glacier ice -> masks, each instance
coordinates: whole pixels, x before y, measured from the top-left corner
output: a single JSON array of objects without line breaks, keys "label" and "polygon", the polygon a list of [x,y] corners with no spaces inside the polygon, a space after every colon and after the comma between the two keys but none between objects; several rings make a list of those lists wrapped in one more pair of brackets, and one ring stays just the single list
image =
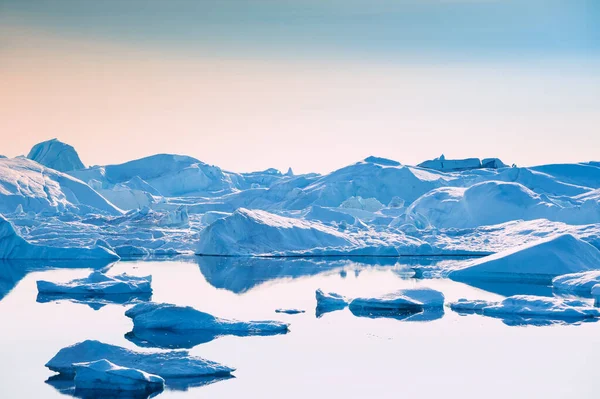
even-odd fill
[{"label": "glacier ice", "polygon": [[56,139],[52,139],[35,145],[28,154],[27,158],[55,170],[66,172],[85,168],[76,151],[73,147]]},{"label": "glacier ice", "polygon": [[158,392],[164,389],[165,380],[161,377],[156,375],[150,374],[141,370],[119,366],[105,359],[94,361],[74,364],[75,375],[74,380],[76,390],[111,391],[135,391],[148,393]]},{"label": "glacier ice", "polygon": [[98,259],[117,260],[120,258],[112,251],[102,246],[82,247],[56,247],[37,245],[33,245],[17,234],[12,224],[0,214],[0,259],[79,259]]},{"label": "glacier ice", "polygon": [[185,351],[174,351],[151,353],[134,351],[124,348],[92,340],[87,340],[60,350],[51,360],[46,363],[46,367],[53,371],[61,374],[66,378],[73,378],[76,373],[76,365],[80,363],[91,362],[104,359],[119,366],[141,370],[147,373],[157,375],[166,380],[173,378],[184,378],[214,376],[226,376],[231,374],[235,369],[198,357],[191,356]]},{"label": "glacier ice", "polygon": [[463,267],[453,270],[448,274],[451,279],[462,281],[477,280],[507,280],[523,282],[533,282],[543,284],[549,284],[554,277],[564,274],[584,271],[596,268],[600,265],[600,250],[570,234],[563,234],[549,237],[491,255],[469,262]]}]

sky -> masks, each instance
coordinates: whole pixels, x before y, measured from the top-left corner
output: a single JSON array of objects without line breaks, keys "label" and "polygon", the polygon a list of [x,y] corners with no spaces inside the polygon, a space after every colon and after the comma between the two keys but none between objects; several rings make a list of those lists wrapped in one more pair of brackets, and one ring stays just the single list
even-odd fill
[{"label": "sky", "polygon": [[411,165],[444,154],[446,158],[495,157],[520,165],[600,160],[600,2],[589,0],[201,0],[132,0],[110,1],[74,0],[0,0],[0,154],[11,156],[26,154],[35,143],[57,137],[75,147],[86,165],[118,163],[157,153],[182,153],[235,172],[292,167],[296,173],[327,172],[375,154]]}]

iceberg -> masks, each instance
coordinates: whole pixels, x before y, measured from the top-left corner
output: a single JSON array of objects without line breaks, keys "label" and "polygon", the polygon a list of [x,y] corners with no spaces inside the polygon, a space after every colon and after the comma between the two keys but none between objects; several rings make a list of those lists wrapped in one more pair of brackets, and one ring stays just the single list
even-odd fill
[{"label": "iceberg", "polygon": [[[460,171],[474,169],[478,169],[482,168],[482,163],[479,158],[474,158],[451,160],[447,160],[443,154],[441,156],[432,160],[427,160],[417,165],[423,168],[429,169],[433,169],[439,171],[449,172],[454,171]],[[492,164],[488,159],[488,164]]]},{"label": "iceberg", "polygon": [[11,159],[0,159],[0,213],[6,214],[12,213],[20,204],[24,212],[28,212],[54,214],[62,212],[68,212],[76,214],[103,213],[109,215],[121,215],[122,211],[104,198],[85,183],[64,173],[48,168],[28,159],[22,158],[15,158]]},{"label": "iceberg", "polygon": [[48,141],[42,142],[35,145],[28,154],[27,158],[53,169],[63,172],[68,172],[85,168],[76,151],[72,146],[59,141],[56,138]]},{"label": "iceberg", "polygon": [[[587,272],[566,274],[557,277],[552,280],[553,287],[558,291],[566,292],[590,297],[592,289],[595,285],[600,284],[600,270],[585,271]],[[600,268],[600,265],[595,266]]]},{"label": "iceberg", "polygon": [[444,296],[441,292],[427,288],[410,288],[406,289],[402,289],[393,293],[387,294],[380,297],[368,298],[356,298],[350,301],[349,308],[353,309],[369,311],[370,310],[376,311],[389,310],[393,311],[420,312],[427,309],[443,308],[444,302]]},{"label": "iceberg", "polygon": [[566,201],[543,194],[538,194],[521,184],[512,182],[486,181],[466,188],[462,187],[444,187],[432,190],[422,196],[409,206],[406,213],[411,214],[423,215],[433,225],[439,228],[470,228],[480,226],[497,224],[515,220],[524,220],[545,219],[573,224],[587,224],[600,222],[600,203],[574,200]]},{"label": "iceberg", "polygon": [[288,332],[289,324],[276,321],[251,321],[247,322],[218,318],[190,307],[183,307],[169,304],[141,303],[126,311],[125,315],[132,319],[134,326],[133,331],[126,336],[129,340],[141,346],[152,346],[162,348],[190,348],[197,345],[208,342],[220,336],[227,335],[241,336],[270,335],[284,334]]},{"label": "iceberg", "polygon": [[461,299],[450,304],[451,309],[460,313],[478,313],[488,316],[500,318],[510,325],[531,325],[570,324],[580,321],[596,321],[600,316],[600,309],[595,308],[580,300],[570,300],[553,297],[546,297],[530,295],[515,295],[498,302]]},{"label": "iceberg", "polygon": [[554,277],[564,274],[584,271],[596,268],[600,265],[600,250],[589,244],[569,234],[562,234],[553,236],[475,260],[467,263],[465,267],[449,272],[450,279],[461,281],[478,280],[506,280],[522,282],[529,282],[549,285]]},{"label": "iceberg", "polygon": [[111,276],[99,271],[95,271],[86,278],[76,279],[66,283],[57,283],[41,280],[37,281],[37,286],[39,294],[54,295],[66,295],[87,296],[108,295],[131,294],[143,294],[152,292],[151,284],[152,276],[139,277],[123,274]]},{"label": "iceberg", "polygon": [[137,369],[118,366],[105,359],[94,361],[74,364],[75,375],[74,380],[76,390],[113,391],[123,391],[127,392],[134,391],[148,393],[158,392],[164,389],[165,380],[161,377]]},{"label": "iceberg", "polygon": [[196,253],[200,255],[253,255],[270,254],[278,252],[310,250],[316,248],[346,247],[355,244],[353,240],[336,230],[318,223],[276,215],[263,211],[240,208],[230,216],[217,220],[201,232],[199,242]]},{"label": "iceberg", "polygon": [[187,378],[211,376],[229,376],[235,369],[198,357],[190,356],[187,351],[173,351],[154,353],[138,352],[92,340],[87,340],[60,350],[50,361],[46,363],[46,367],[53,371],[61,374],[66,378],[73,378],[76,373],[77,364],[106,359],[105,360],[123,367],[141,370],[147,373],[157,375],[166,380],[173,378]]},{"label": "iceberg", "polygon": [[13,225],[0,214],[0,259],[25,259],[29,260],[38,259],[75,259],[80,260],[91,259],[118,260],[119,256],[109,249],[102,246],[84,247],[79,248],[73,247],[55,247],[35,245],[31,244],[19,235],[16,232]]}]

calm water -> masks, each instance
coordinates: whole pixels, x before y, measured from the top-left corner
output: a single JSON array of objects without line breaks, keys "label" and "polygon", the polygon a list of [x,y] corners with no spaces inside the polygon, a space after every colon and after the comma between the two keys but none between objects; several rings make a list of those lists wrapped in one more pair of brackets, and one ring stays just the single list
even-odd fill
[{"label": "calm water", "polygon": [[[509,293],[511,287],[487,286],[492,292],[443,279],[415,279],[400,265],[372,265],[335,261],[316,263],[309,261],[251,261],[203,258],[194,260],[159,262],[119,262],[110,269],[111,274],[153,275],[154,301],[189,305],[218,316],[246,320],[273,319],[291,322],[291,332],[285,335],[265,337],[222,337],[192,348],[190,353],[236,367],[235,378],[183,390],[166,390],[159,398],[345,398],[450,397],[473,398],[547,398],[596,397],[600,377],[600,323],[538,327],[509,326],[501,320],[474,315],[461,316],[447,309],[442,317],[427,322],[414,322],[385,318],[356,317],[347,309],[316,317],[314,293],[317,287],[349,296],[380,295],[405,287],[426,286],[442,291],[448,302],[463,297],[496,300]],[[111,304],[96,310],[86,304],[65,301],[37,303],[36,280],[66,281],[87,275],[91,269],[69,269],[23,272],[23,264],[0,264],[0,313],[2,320],[0,335],[0,398],[67,398],[46,381],[53,373],[43,366],[61,348],[88,338],[135,349],[136,345],[124,336],[133,326],[124,315],[125,306]],[[307,310],[303,315],[275,314],[276,308],[298,308]],[[549,289],[523,286],[522,291],[550,293]]]}]

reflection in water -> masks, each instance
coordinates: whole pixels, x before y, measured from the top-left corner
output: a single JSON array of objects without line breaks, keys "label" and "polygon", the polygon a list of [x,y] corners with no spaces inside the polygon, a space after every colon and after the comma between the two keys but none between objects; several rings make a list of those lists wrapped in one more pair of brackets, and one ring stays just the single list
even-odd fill
[{"label": "reflection in water", "polygon": [[363,270],[367,268],[393,268],[398,275],[404,278],[415,277],[415,272],[412,267],[433,267],[443,259],[439,258],[419,257],[404,257],[400,258],[386,257],[354,257],[350,259],[341,257],[289,258],[251,258],[202,256],[195,258],[203,275],[210,284],[216,288],[229,290],[235,293],[244,293],[265,282],[277,279],[312,276],[334,270],[344,278],[349,270],[353,270],[356,276]]},{"label": "reflection in water", "polygon": [[115,294],[93,295],[88,295],[84,294],[80,295],[54,294],[38,294],[36,301],[39,303],[45,303],[65,300],[73,303],[86,305],[95,310],[98,310],[109,304],[128,305],[150,301],[152,294],[150,293],[128,294]]},{"label": "reflection in water", "polygon": [[198,345],[209,342],[219,337],[227,335],[240,337],[255,336],[263,336],[282,335],[287,333],[287,331],[261,332],[262,333],[244,332],[221,333],[208,331],[180,331],[144,329],[140,330],[135,329],[124,335],[126,339],[141,347],[145,347],[167,349],[190,349]]},{"label": "reflection in water", "polygon": [[444,316],[444,309],[426,309],[418,311],[402,310],[381,310],[358,308],[351,307],[350,310],[353,315],[359,317],[374,318],[372,319],[381,318],[390,318],[407,322],[427,322],[439,319]]},{"label": "reflection in water", "polygon": [[[108,392],[105,390],[84,390],[76,389],[73,378],[65,377],[59,374],[48,378],[45,382],[50,385],[62,394],[84,399],[110,399],[114,398],[137,399],[143,399],[152,398],[159,395],[162,392],[148,393],[143,393],[137,392],[132,393],[120,391],[121,392]],[[187,391],[192,388],[203,387],[221,381],[227,380],[235,377],[231,375],[226,376],[218,376],[208,377],[208,376],[188,378],[173,378],[165,379],[165,389],[173,391]]]},{"label": "reflection in water", "polygon": [[61,261],[57,260],[0,260],[0,301],[17,285],[19,281],[25,277],[29,272],[45,271],[51,269],[65,268],[74,269],[107,269],[115,262],[103,260],[83,260],[79,261],[73,260],[65,260]]},{"label": "reflection in water", "polygon": [[504,282],[498,281],[484,281],[475,280],[469,281],[460,282],[492,293],[495,293],[507,297],[515,295],[531,295],[549,297],[553,297],[553,291],[551,286],[543,284],[521,283],[505,281]]}]

